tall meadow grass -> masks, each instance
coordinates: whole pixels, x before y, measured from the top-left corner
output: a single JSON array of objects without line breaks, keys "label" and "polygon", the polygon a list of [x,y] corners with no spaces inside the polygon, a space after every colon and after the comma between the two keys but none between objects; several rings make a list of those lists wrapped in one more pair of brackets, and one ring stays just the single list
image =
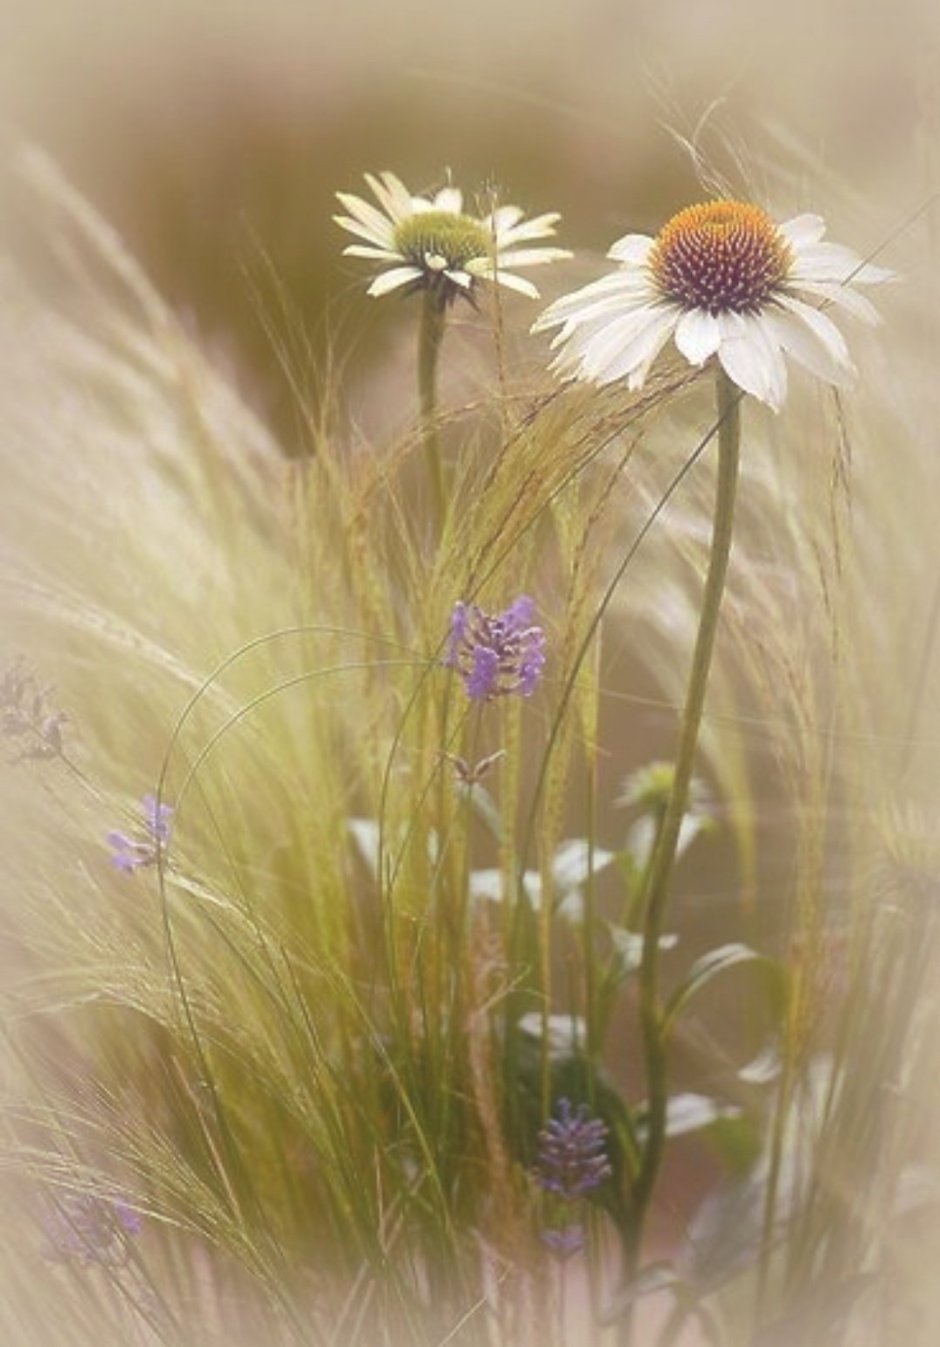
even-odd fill
[{"label": "tall meadow grass", "polygon": [[[435,520],[409,384],[383,438],[364,436],[338,373],[312,372],[270,319],[298,398],[299,444],[290,457],[151,286],[119,239],[37,151],[20,152],[10,174],[47,256],[41,279],[4,267],[2,473],[4,992],[0,1339],[11,1344],[309,1344],[313,1347],[662,1343],[934,1343],[940,1320],[930,1269],[937,1250],[936,971],[937,489],[934,281],[890,295],[881,332],[854,334],[860,387],[841,395],[798,377],[783,415],[744,404],[738,515],[709,691],[663,937],[652,952],[675,1010],[669,1031],[665,1160],[645,1211],[635,1188],[652,1127],[638,993],[645,890],[700,610],[715,485],[716,421],[709,375],[666,359],[640,392],[553,383],[522,300],[487,300],[445,331],[435,429],[445,465],[443,517]],[[546,672],[532,697],[472,701],[444,657],[455,602],[496,612],[531,594],[546,638]],[[563,1098],[603,1121],[611,1178],[570,1209],[540,1181],[539,1135]],[[149,846],[141,799],[150,793],[173,810],[169,838],[128,873],[111,864],[109,830]],[[918,221],[892,241],[892,265],[925,275]],[[93,1204],[106,1225],[93,1250],[62,1251]],[[879,225],[831,183],[829,206],[882,242]],[[544,1236],[579,1226],[586,1247],[565,1259]],[[414,315],[402,301],[402,350],[411,351]]]}]

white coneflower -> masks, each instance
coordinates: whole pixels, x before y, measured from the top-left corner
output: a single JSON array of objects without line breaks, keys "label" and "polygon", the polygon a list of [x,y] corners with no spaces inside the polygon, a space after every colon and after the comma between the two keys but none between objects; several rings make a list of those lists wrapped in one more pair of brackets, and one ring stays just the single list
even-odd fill
[{"label": "white coneflower", "polygon": [[553,344],[563,348],[553,367],[561,375],[604,384],[626,377],[630,388],[641,388],[653,361],[671,335],[687,361],[698,366],[714,355],[735,385],[779,411],[786,393],[785,353],[826,382],[843,387],[855,373],[842,333],[819,305],[835,307],[872,323],[878,318],[870,302],[852,287],[889,280],[893,274],[862,262],[850,249],[823,240],[825,225],[819,216],[805,213],[778,226],[761,207],[728,199],[689,206],[671,218],[655,238],[632,233],[615,242],[607,255],[621,264],[617,271],[556,301],[537,319],[533,331],[561,326]]},{"label": "white coneflower", "polygon": [[521,208],[503,204],[481,219],[463,212],[463,192],[449,185],[430,198],[411,195],[396,175],[385,171],[377,176],[366,174],[365,179],[381,209],[355,195],[336,193],[348,215],[334,217],[338,225],[366,242],[345,247],[345,254],[389,264],[370,285],[368,293],[377,297],[404,286],[411,290],[432,288],[449,301],[460,294],[471,295],[478,280],[492,281],[538,299],[536,286],[507,268],[525,268],[571,256],[568,251],[555,247],[518,246],[552,236],[559,214],[550,212],[526,221]]},{"label": "white coneflower", "polygon": [[424,440],[435,518],[443,520],[445,509],[445,480],[437,434],[437,365],[448,306],[461,294],[472,300],[480,282],[492,282],[538,299],[537,287],[508,268],[526,268],[570,256],[568,251],[551,246],[529,247],[529,243],[552,236],[559,216],[553,212],[527,220],[519,207],[503,204],[481,218],[464,213],[462,192],[449,184],[432,197],[412,196],[394,173],[364,176],[380,208],[352,194],[336,193],[348,214],[334,217],[339,226],[366,242],[347,246],[343,253],[386,264],[369,286],[368,293],[377,297],[398,289],[423,292],[423,301],[418,343],[417,374]]}]

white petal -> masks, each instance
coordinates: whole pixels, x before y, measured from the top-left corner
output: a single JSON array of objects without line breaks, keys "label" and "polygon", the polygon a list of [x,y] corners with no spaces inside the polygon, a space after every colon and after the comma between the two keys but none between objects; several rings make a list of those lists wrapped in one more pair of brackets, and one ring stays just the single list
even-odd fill
[{"label": "white petal", "polygon": [[581,346],[592,339],[613,322],[634,312],[659,306],[664,299],[653,286],[646,284],[595,300],[588,306],[579,310],[566,320],[553,341],[553,346],[567,340],[575,333]]},{"label": "white petal", "polygon": [[332,218],[340,227],[358,237],[365,239],[370,243],[383,248],[390,248],[394,246],[394,237],[391,229],[378,231],[351,218],[337,215]]},{"label": "white petal", "polygon": [[394,243],[394,230],[390,220],[369,203],[351,194],[337,192],[336,196],[352,217],[371,231],[376,241],[389,244]]},{"label": "white petal", "polygon": [[506,252],[499,251],[497,255],[497,264],[500,268],[505,265],[510,266],[531,266],[569,258],[573,255],[570,251],[552,247],[528,249],[513,249]]},{"label": "white petal", "polygon": [[769,307],[763,314],[763,320],[770,328],[778,342],[790,356],[811,373],[827,382],[840,387],[848,386],[854,375],[854,369],[848,360],[844,363],[835,357],[829,346],[821,340],[813,327],[805,323],[796,313]]},{"label": "white petal", "polygon": [[[816,345],[821,348],[829,358],[828,364],[842,370],[844,374],[853,374],[853,366],[846,343],[840,331],[827,315],[815,308],[791,296],[781,294],[778,298],[778,303],[801,323],[804,329],[811,333]],[[822,376],[828,378],[828,373]]]},{"label": "white petal", "polygon": [[524,212],[518,206],[510,205],[503,205],[494,210],[484,223],[497,234],[508,230],[522,220]]},{"label": "white petal", "polygon": [[573,338],[581,349],[609,328],[611,324],[627,318],[632,314],[655,307],[661,302],[661,296],[648,290],[639,294],[626,296],[619,296],[612,302],[595,302],[589,311],[582,311],[564,323],[552,342],[553,348]]},{"label": "white petal", "polygon": [[612,259],[633,265],[644,265],[648,260],[651,251],[654,245],[654,241],[651,237],[639,234],[628,234],[615,242],[608,251],[607,256]]},{"label": "white petal", "polygon": [[785,391],[785,369],[779,350],[761,329],[760,319],[731,312],[721,313],[718,319],[721,330],[721,343],[718,349],[718,357],[729,378],[742,389],[778,411]]},{"label": "white petal", "polygon": [[411,196],[407,189],[398,177],[391,172],[385,171],[379,174],[389,202],[390,212],[397,219],[406,218],[411,212]]},{"label": "white petal", "polygon": [[529,265],[554,260],[556,254],[567,256],[561,250],[543,249],[528,251],[522,254],[499,256],[496,263],[490,258],[474,258],[466,263],[466,270],[471,276],[502,284],[508,288],[533,298],[539,298],[539,292],[531,282],[517,276],[505,269],[504,263],[509,262],[515,265]]},{"label": "white petal", "polygon": [[721,339],[721,332],[717,319],[705,310],[696,308],[686,311],[678,321],[675,336],[676,347],[692,365],[700,365],[717,350]]},{"label": "white petal", "polygon": [[422,276],[422,269],[412,266],[406,266],[391,269],[380,274],[372,283],[368,289],[367,294],[377,297],[385,294]]},{"label": "white petal", "polygon": [[878,284],[896,279],[896,273],[864,262],[854,251],[841,245],[826,243],[820,243],[796,249],[794,263],[787,278],[798,285],[805,281],[819,282],[832,281],[844,284]]},{"label": "white petal", "polygon": [[875,284],[890,283],[899,280],[899,274],[891,269],[878,267],[866,262],[852,275],[852,284]]},{"label": "white petal", "polygon": [[459,269],[448,269],[443,272],[447,279],[464,290],[469,290],[472,285],[472,277],[465,270]]},{"label": "white petal", "polygon": [[448,213],[458,214],[462,213],[463,203],[462,192],[457,188],[448,186],[438,192],[434,199],[434,209]]},{"label": "white petal", "polygon": [[803,275],[816,279],[832,279],[843,280],[856,268],[860,265],[861,260],[854,251],[842,245],[824,241],[820,242],[801,244],[794,248],[794,263],[789,275]]},{"label": "white petal", "polygon": [[563,329],[552,343],[553,347],[563,345],[566,353],[564,359],[573,358],[585,365],[590,376],[594,378],[598,369],[608,364],[650,320],[650,316],[658,310],[655,303],[643,303],[625,308],[620,306],[615,312],[587,325]]},{"label": "white petal", "polygon": [[803,292],[818,296],[858,318],[862,321],[873,326],[880,322],[880,316],[871,301],[848,285],[841,285],[837,283],[811,282],[802,281],[799,288]]},{"label": "white petal", "polygon": [[551,214],[538,217],[530,221],[525,221],[507,229],[502,228],[497,225],[495,229],[495,238],[499,247],[510,247],[525,242],[553,236],[555,232],[554,223],[559,218],[557,214]]},{"label": "white petal", "polygon": [[403,255],[397,252],[373,246],[349,245],[343,249],[343,255],[388,261],[405,261]]},{"label": "white petal", "polygon": [[518,292],[535,299],[539,299],[539,292],[535,286],[525,278],[518,277],[511,273],[501,271],[496,274],[496,279],[499,284],[507,288]]},{"label": "white petal", "polygon": [[819,215],[806,213],[793,218],[783,223],[778,226],[779,231],[791,246],[797,249],[800,245],[816,243],[823,238],[826,228],[824,221]]},{"label": "white petal", "polygon": [[[678,312],[674,306],[668,305],[660,309],[656,320],[651,322],[635,339],[629,353],[630,366],[628,382],[628,387],[632,390],[642,387],[655,359],[675,328]],[[624,351],[622,359],[628,359],[628,353]]]},{"label": "white petal", "polygon": [[748,322],[754,324],[758,331],[759,337],[764,340],[770,371],[769,405],[776,411],[782,407],[786,397],[788,381],[787,367],[781,345],[775,333],[765,322],[765,316],[762,312],[759,316],[748,317]]},{"label": "white petal", "polygon": [[561,323],[578,323],[591,316],[593,308],[598,308],[635,302],[654,301],[655,293],[645,275],[618,270],[554,301],[538,319],[532,330],[539,331]]},{"label": "white petal", "polygon": [[606,325],[602,331],[591,339],[583,350],[580,364],[586,376],[604,384],[630,374],[647,361],[650,351],[657,351],[665,341],[677,322],[678,310],[675,305],[650,305],[636,310]]},{"label": "white petal", "polygon": [[379,178],[367,172],[364,177],[382,209],[396,223],[407,217],[410,213],[409,197],[402,184],[397,183],[397,179],[393,179],[404,195],[404,202],[396,192],[389,190],[383,180],[386,175]]}]

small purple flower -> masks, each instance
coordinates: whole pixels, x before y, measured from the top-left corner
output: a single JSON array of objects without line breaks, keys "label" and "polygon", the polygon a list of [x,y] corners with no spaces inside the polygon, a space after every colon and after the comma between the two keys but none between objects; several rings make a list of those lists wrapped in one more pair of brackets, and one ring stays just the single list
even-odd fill
[{"label": "small purple flower", "polygon": [[19,749],[12,760],[16,762],[24,760],[46,760],[64,756],[63,727],[68,721],[68,714],[52,706],[53,689],[40,684],[37,677],[22,660],[17,660],[0,674],[0,738],[17,742]]},{"label": "small purple flower", "polygon": [[116,868],[126,873],[155,864],[161,851],[169,843],[173,810],[171,806],[161,802],[151,793],[142,800],[144,823],[142,834],[134,837],[117,830],[109,832],[105,839],[112,850],[111,862]]},{"label": "small purple flower", "polygon": [[609,1130],[600,1119],[590,1117],[587,1106],[582,1104],[575,1113],[569,1099],[561,1098],[556,1107],[556,1117],[550,1119],[539,1133],[537,1166],[538,1180],[543,1189],[557,1195],[565,1201],[575,1201],[601,1185],[613,1175],[604,1144]]},{"label": "small purple flower", "polygon": [[534,690],[545,663],[545,636],[542,628],[534,624],[535,604],[529,596],[522,595],[500,614],[487,614],[476,605],[458,601],[452,613],[447,652],[443,662],[461,675],[467,695],[473,700],[488,701],[500,696],[518,694],[528,697]]},{"label": "small purple flower", "polygon": [[112,1264],[124,1261],[126,1238],[138,1235],[142,1227],[142,1219],[139,1213],[124,1200],[104,1198],[91,1194],[71,1194],[55,1199],[42,1214],[41,1221],[45,1237],[42,1253],[49,1261]]},{"label": "small purple flower", "polygon": [[541,1232],[541,1239],[543,1243],[559,1261],[564,1262],[584,1249],[586,1240],[584,1227],[578,1223],[572,1223],[563,1226],[547,1228]]},{"label": "small purple flower", "polygon": [[147,829],[156,841],[163,844],[168,843],[169,839],[173,807],[161,801],[154,795],[149,794],[143,798],[142,804],[145,816]]}]

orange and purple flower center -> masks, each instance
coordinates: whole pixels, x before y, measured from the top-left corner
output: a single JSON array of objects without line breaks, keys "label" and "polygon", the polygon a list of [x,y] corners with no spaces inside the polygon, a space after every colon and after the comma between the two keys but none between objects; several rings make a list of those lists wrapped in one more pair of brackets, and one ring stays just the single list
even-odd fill
[{"label": "orange and purple flower center", "polygon": [[658,234],[649,262],[656,283],[663,295],[690,309],[700,308],[714,315],[724,312],[747,313],[757,311],[783,282],[793,261],[790,246],[768,214],[759,207],[738,201],[720,200],[688,207],[672,217]]}]

